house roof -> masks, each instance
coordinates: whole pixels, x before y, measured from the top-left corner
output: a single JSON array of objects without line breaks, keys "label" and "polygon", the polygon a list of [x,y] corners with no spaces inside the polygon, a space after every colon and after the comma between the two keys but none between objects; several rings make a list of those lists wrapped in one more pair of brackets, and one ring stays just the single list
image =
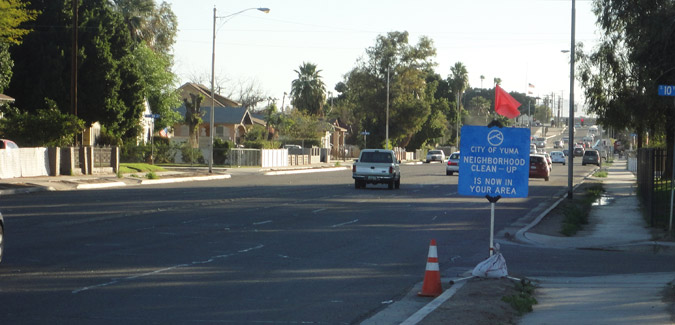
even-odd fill
[{"label": "house roof", "polygon": [[6,101],[7,102],[11,102],[15,101],[15,99],[11,97],[0,93],[0,102]]},{"label": "house roof", "polygon": [[[181,98],[185,99],[185,98],[189,99],[189,93],[200,94],[204,96],[202,103],[203,104],[211,106],[211,93],[210,88],[200,84],[187,82],[179,88],[181,92]],[[214,107],[239,107],[243,105],[219,94],[215,93],[214,96]]]},{"label": "house roof", "polygon": [[[214,110],[215,113],[214,124],[236,124],[251,125],[253,124],[253,120],[247,108],[243,107],[215,107]],[[200,110],[202,113],[202,120],[206,122],[210,121],[210,105],[208,106],[201,106]],[[183,105],[176,110],[184,117],[186,112],[186,107]]]}]

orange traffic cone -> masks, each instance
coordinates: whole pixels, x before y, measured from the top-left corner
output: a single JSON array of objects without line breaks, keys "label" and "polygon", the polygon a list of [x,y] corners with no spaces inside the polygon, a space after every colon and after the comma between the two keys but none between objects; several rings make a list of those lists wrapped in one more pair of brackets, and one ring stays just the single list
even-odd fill
[{"label": "orange traffic cone", "polygon": [[436,242],[432,238],[430,245],[424,280],[422,290],[421,292],[418,292],[418,296],[431,297],[437,297],[442,293],[442,289],[438,259]]}]

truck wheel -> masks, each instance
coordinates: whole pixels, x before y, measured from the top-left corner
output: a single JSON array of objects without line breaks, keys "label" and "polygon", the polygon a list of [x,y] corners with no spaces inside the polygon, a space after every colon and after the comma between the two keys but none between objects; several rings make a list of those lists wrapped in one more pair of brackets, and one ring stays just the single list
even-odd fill
[{"label": "truck wheel", "polygon": [[545,181],[549,181],[549,177],[547,177],[549,176],[545,177]]},{"label": "truck wheel", "polygon": [[365,182],[359,180],[355,180],[355,189],[364,188],[365,188]]},{"label": "truck wheel", "polygon": [[396,181],[392,180],[388,183],[388,189],[394,189],[395,182]]},{"label": "truck wheel", "polygon": [[396,189],[400,189],[400,177],[399,179],[395,181],[395,187]]}]

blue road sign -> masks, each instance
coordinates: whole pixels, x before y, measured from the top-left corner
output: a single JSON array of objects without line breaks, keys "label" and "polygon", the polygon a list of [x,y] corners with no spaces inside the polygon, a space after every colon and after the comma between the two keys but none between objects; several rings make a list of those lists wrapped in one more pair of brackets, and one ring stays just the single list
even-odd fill
[{"label": "blue road sign", "polygon": [[151,118],[155,119],[160,118],[160,115],[158,114],[145,114],[144,116],[147,118]]},{"label": "blue road sign", "polygon": [[519,198],[528,196],[528,186],[530,162],[529,154],[530,138],[530,131],[526,128],[506,128],[475,126],[463,126],[461,131],[460,155],[458,189],[460,195],[475,196],[483,196],[488,195],[493,197],[500,196],[504,198]]},{"label": "blue road sign", "polygon": [[675,85],[659,85],[658,88],[658,95],[661,96],[675,96]]}]

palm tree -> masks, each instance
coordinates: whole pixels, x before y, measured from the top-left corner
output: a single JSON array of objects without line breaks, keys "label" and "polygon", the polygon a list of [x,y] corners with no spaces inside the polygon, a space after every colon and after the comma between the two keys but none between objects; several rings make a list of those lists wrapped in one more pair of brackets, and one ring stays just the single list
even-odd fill
[{"label": "palm tree", "polygon": [[121,13],[132,38],[136,43],[145,42],[152,49],[157,52],[165,54],[170,53],[174,40],[177,29],[177,18],[168,4],[164,2],[157,8],[154,0],[113,0],[116,10]]},{"label": "palm tree", "polygon": [[461,96],[466,89],[467,89],[469,85],[468,76],[468,72],[465,65],[460,62],[456,62],[454,66],[450,69],[451,71],[450,82],[456,96],[457,114],[457,121],[456,138],[459,142],[459,134],[461,111]]},{"label": "palm tree", "polygon": [[496,78],[498,77],[494,78],[494,82],[495,88],[496,86],[501,84],[502,80],[501,78]]},{"label": "palm tree", "polygon": [[485,78],[485,76],[483,75],[480,76],[481,82],[481,90],[483,87],[483,81]]},{"label": "palm tree", "polygon": [[292,81],[291,95],[290,93],[291,102],[296,108],[314,115],[323,116],[323,106],[326,100],[325,89],[325,85],[321,78],[320,73],[323,70],[317,70],[317,66],[315,64],[303,62],[304,63],[299,68],[299,70],[293,70],[298,74],[298,78]]}]

